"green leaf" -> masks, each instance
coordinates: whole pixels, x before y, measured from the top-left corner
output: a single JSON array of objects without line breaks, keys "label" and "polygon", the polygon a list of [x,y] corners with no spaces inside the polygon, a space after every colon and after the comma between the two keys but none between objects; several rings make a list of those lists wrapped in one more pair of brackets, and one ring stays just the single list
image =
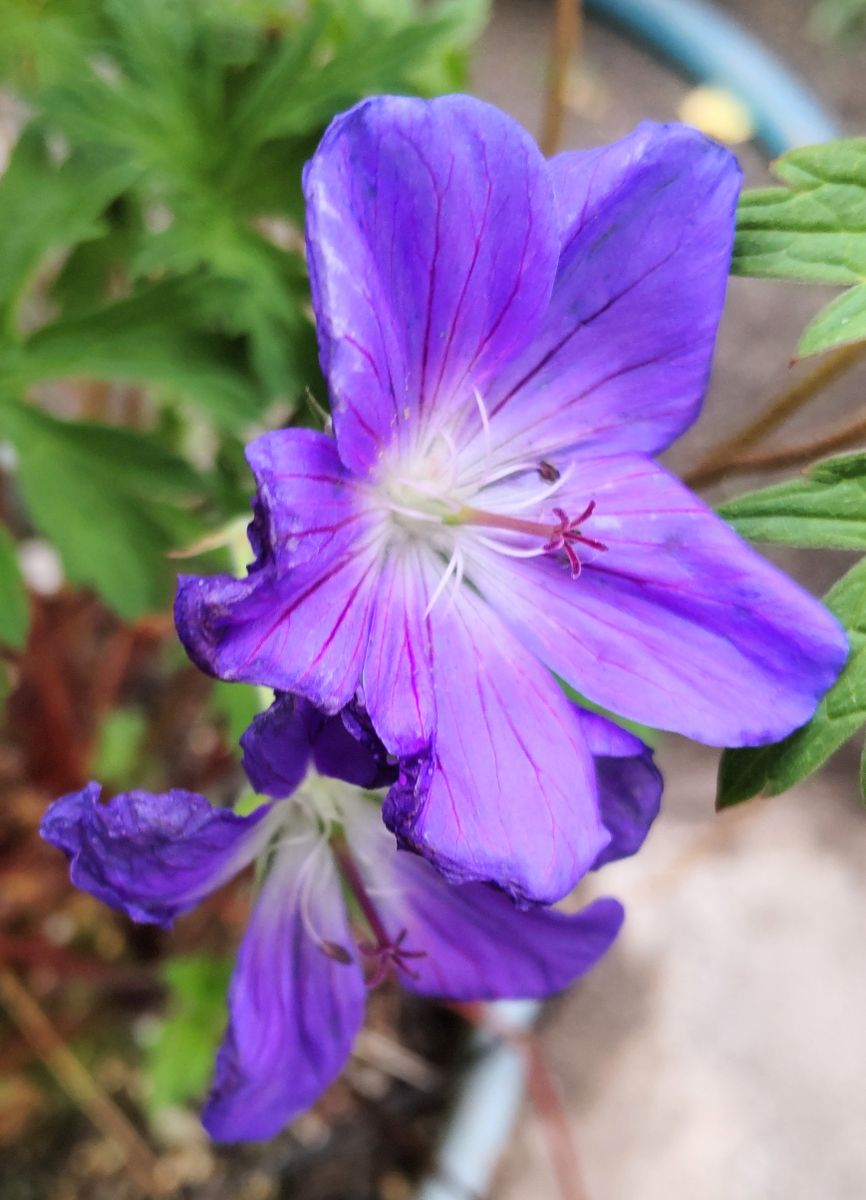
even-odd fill
[{"label": "green leaf", "polygon": [[97,148],[76,151],[58,164],[52,158],[41,130],[34,125],[21,134],[0,181],[0,318],[11,332],[15,309],[22,293],[36,270],[49,254],[96,237],[102,232],[101,215],[107,204],[129,184],[132,174],[129,164]]},{"label": "green leaf", "polygon": [[266,690],[254,686],[231,682],[215,681],[210,698],[211,708],[225,721],[227,738],[232,746],[236,748],[242,734],[248,729],[253,720],[270,702],[271,696]]},{"label": "green leaf", "polygon": [[743,275],[804,280],[854,286],[851,291],[833,301],[806,330],[797,351],[802,356],[866,338],[866,292],[860,285],[866,284],[866,138],[840,140],[788,152],[774,164],[775,172],[787,186],[746,191],[740,199],[732,272]]},{"label": "green leaf", "polygon": [[751,541],[785,544],[799,547],[850,550],[866,550],[866,454],[857,453],[821,462],[809,468],[803,475],[736,498],[721,505],[718,511],[741,535]]},{"label": "green leaf", "polygon": [[7,390],[50,379],[79,377],[130,381],[173,388],[183,397],[205,408],[219,425],[232,430],[258,416],[264,398],[256,392],[237,357],[237,350],[228,338],[196,329],[202,302],[198,287],[187,281],[172,280],[154,284],[129,297],[91,312],[59,320],[40,329],[15,350],[0,351],[0,378],[5,377]]},{"label": "green leaf", "polygon": [[133,709],[123,708],[110,711],[101,724],[97,744],[90,767],[90,774],[112,788],[119,789],[141,786],[136,780],[143,744],[147,731],[147,722],[143,713]]},{"label": "green leaf", "polygon": [[0,642],[19,650],[26,642],[29,623],[29,604],[26,590],[18,564],[15,540],[10,532],[4,525],[0,525]]},{"label": "green leaf", "polygon": [[787,790],[816,770],[853,734],[866,722],[866,559],[863,559],[834,586],[825,598],[828,608],[839,618],[849,635],[850,647],[849,659],[837,682],[824,697],[812,720],[783,741],[769,746],[725,750],[721,760],[717,798],[717,808],[730,807],[757,795],[775,795]]},{"label": "green leaf", "polygon": [[167,452],[144,433],[87,423],[62,422],[28,406],[8,403],[0,407],[0,433],[14,443],[18,457],[17,480],[29,514],[35,525],[55,543],[71,581],[93,586],[110,606],[127,620],[164,607],[173,589],[177,571],[166,557],[169,550],[195,542],[204,531],[201,521],[181,505],[193,490],[206,490],[190,467]]},{"label": "green leaf", "polygon": [[170,1010],[156,1040],[147,1050],[146,1069],[150,1085],[150,1105],[153,1112],[199,1098],[204,1091],[212,1074],[214,1058],[226,1020],[226,994],[232,967],[231,958],[213,958],[201,955],[175,959],[165,965],[164,974],[170,993]]}]

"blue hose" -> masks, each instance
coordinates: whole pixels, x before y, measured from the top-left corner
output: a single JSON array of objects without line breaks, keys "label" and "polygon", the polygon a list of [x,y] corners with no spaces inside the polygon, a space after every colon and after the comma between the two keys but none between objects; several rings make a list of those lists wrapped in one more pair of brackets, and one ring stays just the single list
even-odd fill
[{"label": "blue hose", "polygon": [[739,24],[704,0],[586,0],[587,11],[621,28],[626,33],[643,42],[687,77],[728,90],[749,109],[758,139],[772,158],[796,146],[826,141],[841,136],[837,122],[787,67]]}]

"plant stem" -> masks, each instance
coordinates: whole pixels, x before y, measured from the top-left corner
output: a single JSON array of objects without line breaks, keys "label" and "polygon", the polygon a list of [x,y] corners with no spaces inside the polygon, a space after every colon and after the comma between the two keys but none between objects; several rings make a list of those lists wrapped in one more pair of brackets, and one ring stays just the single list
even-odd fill
[{"label": "plant stem", "polygon": [[775,397],[761,414],[737,433],[717,446],[694,468],[684,476],[684,481],[692,488],[707,487],[717,482],[728,473],[740,470],[741,455],[846,372],[866,355],[866,342],[853,345],[842,347],[826,355],[814,370]]},{"label": "plant stem", "polygon": [[560,145],[568,94],[569,74],[573,56],[579,53],[582,40],[582,0],[555,0],[555,10],[548,67],[545,108],[540,145],[544,154],[549,156],[557,152]]},{"label": "plant stem", "polygon": [[751,472],[766,472],[800,466],[810,463],[819,458],[837,451],[854,448],[858,443],[866,439],[866,416],[860,418],[824,437],[773,452],[758,454],[739,459],[727,467],[726,474],[739,474]]}]

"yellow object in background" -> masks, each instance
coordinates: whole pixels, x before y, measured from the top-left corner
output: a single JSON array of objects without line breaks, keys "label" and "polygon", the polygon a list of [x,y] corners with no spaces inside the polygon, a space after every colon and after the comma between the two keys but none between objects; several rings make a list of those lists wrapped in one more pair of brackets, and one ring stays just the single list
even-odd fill
[{"label": "yellow object in background", "polygon": [[754,135],[754,125],[750,111],[746,105],[726,89],[710,86],[700,86],[689,92],[678,107],[678,116],[681,121],[698,129],[718,141],[730,145],[738,144],[748,140]]}]

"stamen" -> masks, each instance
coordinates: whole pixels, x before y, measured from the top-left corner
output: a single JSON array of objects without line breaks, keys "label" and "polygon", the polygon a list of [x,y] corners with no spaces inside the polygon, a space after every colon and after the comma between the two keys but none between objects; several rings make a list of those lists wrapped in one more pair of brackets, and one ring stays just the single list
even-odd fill
[{"label": "stamen", "polygon": [[506,556],[516,558],[531,558],[538,557],[548,552],[546,545],[529,548],[520,548],[511,546],[483,535],[477,535],[477,541],[488,548]]},{"label": "stamen", "polygon": [[559,491],[568,481],[574,469],[574,464],[570,463],[564,472],[558,473],[555,479],[546,487],[539,491],[520,498],[511,503],[503,505],[497,504],[497,510],[505,512],[516,512],[543,504]]},{"label": "stamen", "polygon": [[446,568],[433,593],[424,612],[423,618],[425,619],[429,616],[443,592],[451,575],[458,569],[458,561],[461,557],[461,553],[458,547],[455,547]]}]

